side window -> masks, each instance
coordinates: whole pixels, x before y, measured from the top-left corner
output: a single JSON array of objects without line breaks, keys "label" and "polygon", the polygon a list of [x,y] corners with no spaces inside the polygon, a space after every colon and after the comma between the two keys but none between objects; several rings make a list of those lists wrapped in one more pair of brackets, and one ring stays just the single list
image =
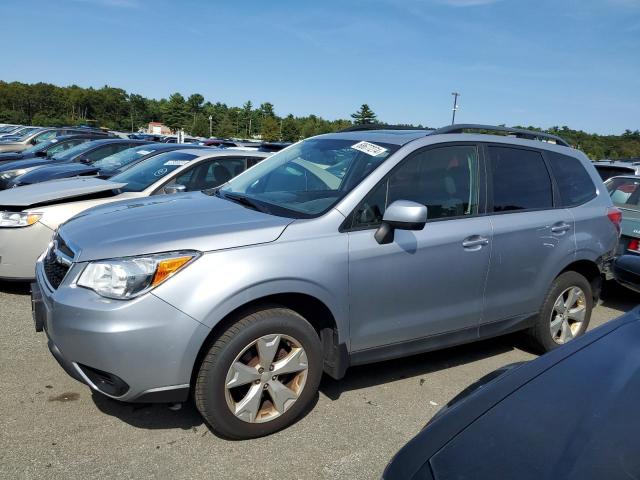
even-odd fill
[{"label": "side window", "polygon": [[214,188],[225,183],[245,169],[245,159],[239,158],[225,158],[202,163],[184,172],[175,178],[172,183],[186,186],[188,191],[196,191]]},{"label": "side window", "polygon": [[491,174],[493,190],[493,212],[501,212],[532,209],[545,209],[553,207],[553,197],[551,180],[542,156],[539,152],[514,148],[489,146],[489,153],[491,164]]},{"label": "side window", "polygon": [[614,204],[624,207],[628,207],[630,206],[637,207],[640,203],[640,180],[638,179],[623,177],[619,177],[608,181],[606,185],[609,194]]},{"label": "side window", "polygon": [[562,206],[569,207],[580,205],[592,199],[596,196],[596,189],[594,183],[582,164],[577,158],[552,152],[547,152],[553,174],[560,193],[560,197]]},{"label": "side window", "polygon": [[380,224],[386,207],[396,200],[409,200],[421,203],[428,207],[428,221],[452,217],[462,217],[477,214],[478,210],[478,151],[476,146],[447,146],[420,151],[411,155],[383,181],[372,190],[353,213],[352,228],[363,228],[374,227]]}]

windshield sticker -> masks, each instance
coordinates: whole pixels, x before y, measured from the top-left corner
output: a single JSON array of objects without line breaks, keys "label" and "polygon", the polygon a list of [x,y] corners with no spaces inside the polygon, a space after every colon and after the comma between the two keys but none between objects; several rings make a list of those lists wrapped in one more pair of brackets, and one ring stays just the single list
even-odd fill
[{"label": "windshield sticker", "polygon": [[388,151],[386,148],[377,145],[366,141],[362,141],[350,147],[354,149],[362,152],[367,154],[371,156],[378,156]]},{"label": "windshield sticker", "polygon": [[189,161],[183,160],[171,160],[164,163],[165,166],[181,166],[186,164],[190,162]]},{"label": "windshield sticker", "polygon": [[154,174],[154,176],[159,177],[161,177],[165,175],[168,171],[168,169],[166,168],[159,168]]},{"label": "windshield sticker", "polygon": [[146,150],[140,150],[136,152],[140,155],[146,155],[150,153],[152,153],[152,151]]},{"label": "windshield sticker", "polygon": [[57,139],[53,139],[49,142],[54,143],[58,142],[58,140]]}]

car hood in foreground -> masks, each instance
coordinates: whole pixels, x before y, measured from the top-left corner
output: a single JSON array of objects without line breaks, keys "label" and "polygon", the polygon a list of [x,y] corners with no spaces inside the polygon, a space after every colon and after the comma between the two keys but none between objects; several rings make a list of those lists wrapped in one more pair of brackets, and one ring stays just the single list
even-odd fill
[{"label": "car hood in foreground", "polygon": [[126,183],[116,183],[104,180],[93,178],[72,178],[34,184],[0,191],[0,206],[16,207],[20,207],[24,208],[66,202],[74,198],[84,198],[88,195],[112,191],[126,186]]},{"label": "car hood in foreground", "polygon": [[401,450],[387,468],[384,478],[392,479],[419,478],[465,478],[574,479],[627,478],[625,473],[640,473],[637,432],[640,428],[640,415],[637,411],[637,400],[640,395],[640,308],[636,309],[543,356],[505,374],[459,403],[430,424]]},{"label": "car hood in foreground", "polygon": [[75,217],[60,228],[60,234],[75,251],[77,261],[83,261],[130,256],[169,251],[186,250],[210,251],[238,247],[275,241],[293,219],[274,216],[259,212],[229,201],[197,192],[171,195],[160,195],[141,199],[121,201],[94,208]]}]

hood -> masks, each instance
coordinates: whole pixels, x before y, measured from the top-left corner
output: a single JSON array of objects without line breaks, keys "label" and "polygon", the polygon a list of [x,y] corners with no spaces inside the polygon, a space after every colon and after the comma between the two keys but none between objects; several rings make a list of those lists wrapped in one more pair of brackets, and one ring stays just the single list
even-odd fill
[{"label": "hood", "polygon": [[20,207],[24,208],[55,203],[59,203],[63,200],[68,200],[75,197],[80,197],[101,192],[117,189],[124,187],[127,183],[116,183],[104,180],[93,178],[72,178],[46,182],[0,191],[0,206]]},{"label": "hood", "polygon": [[9,162],[17,160],[19,160],[25,157],[25,155],[21,153],[15,152],[10,152],[8,153],[4,153],[0,154],[0,162]]},{"label": "hood", "polygon": [[[50,164],[52,160],[45,157],[35,157],[22,160],[15,159],[8,163],[4,163],[0,164],[0,173],[2,172],[16,169],[27,168],[46,165]],[[15,153],[13,154],[20,155],[19,153]]]},{"label": "hood", "polygon": [[77,261],[83,261],[131,256],[177,250],[187,250],[210,251],[238,247],[275,241],[293,219],[275,216],[255,211],[229,201],[198,192],[172,195],[162,195],[141,199],[121,201],[91,209],[75,217],[60,227],[60,234],[75,251]]},{"label": "hood", "polygon": [[75,177],[85,175],[98,174],[98,169],[94,167],[80,163],[71,163],[63,163],[55,165],[47,165],[26,173],[16,178],[16,185],[27,185],[57,179]]}]

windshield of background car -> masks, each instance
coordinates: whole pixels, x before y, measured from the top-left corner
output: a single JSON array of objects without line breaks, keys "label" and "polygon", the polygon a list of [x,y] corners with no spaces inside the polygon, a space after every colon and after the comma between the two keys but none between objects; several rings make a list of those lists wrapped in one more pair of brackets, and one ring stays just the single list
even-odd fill
[{"label": "windshield of background car", "polygon": [[32,146],[21,153],[26,154],[28,154],[35,153],[39,151],[43,151],[46,150],[53,145],[55,145],[59,141],[55,139],[50,139],[52,140],[45,141]]},{"label": "windshield of background car", "polygon": [[239,194],[259,203],[263,203],[269,211],[287,216],[306,218],[318,216],[329,210],[395,151],[400,146],[383,143],[352,140],[315,138],[300,142],[260,163],[242,175],[232,180],[220,189],[221,194]]},{"label": "windshield of background car", "polygon": [[610,179],[605,183],[610,196],[614,204],[621,207],[634,209],[635,210],[640,210],[640,178],[620,177]]},{"label": "windshield of background car", "polygon": [[197,157],[197,155],[172,151],[159,154],[149,158],[114,176],[109,180],[119,183],[126,183],[127,185],[121,189],[124,192],[141,192],[147,188]]},{"label": "windshield of background car", "polygon": [[154,152],[156,148],[147,144],[142,145],[127,149],[104,158],[92,164],[93,166],[103,170],[122,170],[131,163],[136,161],[144,156]]},{"label": "windshield of background car", "polygon": [[59,161],[70,161],[75,157],[83,152],[101,144],[99,139],[98,141],[93,141],[82,143],[57,154],[53,155],[54,160]]}]

